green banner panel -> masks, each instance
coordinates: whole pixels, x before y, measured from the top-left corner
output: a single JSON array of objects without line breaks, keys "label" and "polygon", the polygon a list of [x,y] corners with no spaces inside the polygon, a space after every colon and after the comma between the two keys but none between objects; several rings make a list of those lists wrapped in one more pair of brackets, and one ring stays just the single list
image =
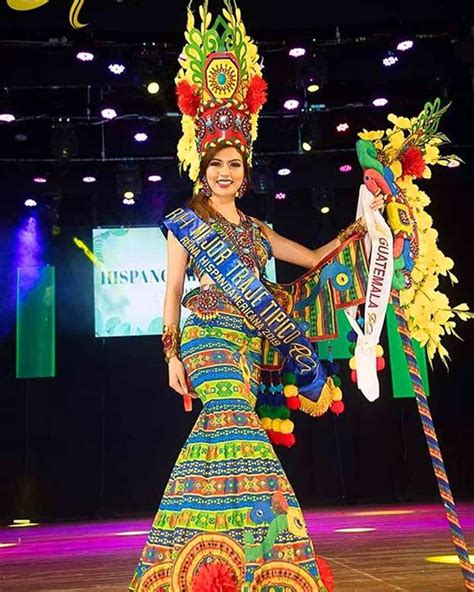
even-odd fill
[{"label": "green banner panel", "polygon": [[[408,366],[403,349],[401,337],[399,333],[393,305],[390,303],[387,310],[387,328],[390,365],[394,398],[406,398],[415,396],[413,387],[408,370]],[[425,349],[421,347],[417,341],[412,340],[413,347],[418,364],[424,388],[427,395],[429,395],[429,390],[427,360]]]},{"label": "green banner panel", "polygon": [[30,378],[55,377],[55,268],[50,266],[42,267],[25,267],[17,269],[17,299],[16,332],[16,378]]},{"label": "green banner panel", "polygon": [[317,341],[318,353],[319,357],[324,360],[329,359],[329,348],[331,348],[331,352],[334,359],[350,359],[354,355],[349,352],[349,347],[350,343],[347,339],[347,335],[351,328],[349,322],[343,309],[338,309],[336,312],[337,325],[338,331],[338,337],[335,339]]}]

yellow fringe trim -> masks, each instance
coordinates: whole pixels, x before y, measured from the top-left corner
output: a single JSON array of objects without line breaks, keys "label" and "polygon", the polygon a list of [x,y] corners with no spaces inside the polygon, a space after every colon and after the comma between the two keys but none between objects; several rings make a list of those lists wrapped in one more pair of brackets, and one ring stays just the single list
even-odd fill
[{"label": "yellow fringe trim", "polygon": [[327,412],[332,402],[332,389],[333,385],[332,380],[329,376],[323,388],[320,396],[317,402],[312,401],[303,395],[299,395],[301,403],[300,411],[302,411],[314,417],[318,417]]}]

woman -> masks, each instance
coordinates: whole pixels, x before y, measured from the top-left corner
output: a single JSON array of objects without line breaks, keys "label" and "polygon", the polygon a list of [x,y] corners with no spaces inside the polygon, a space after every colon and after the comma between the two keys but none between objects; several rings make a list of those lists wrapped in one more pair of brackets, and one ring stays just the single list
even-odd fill
[{"label": "woman", "polygon": [[[323,580],[329,578],[323,562],[316,558],[297,499],[254,409],[258,383],[261,336],[210,277],[195,269],[201,287],[187,295],[182,303],[192,310],[179,337],[180,311],[186,268],[194,263],[177,238],[168,232],[168,270],[164,314],[165,353],[169,366],[169,385],[180,395],[200,399],[204,406],[176,462],[130,589],[135,590],[226,591],[283,589],[294,590],[327,590]],[[210,149],[201,162],[202,190],[188,202],[189,207],[210,224],[236,251],[244,263],[260,278],[269,256],[311,269],[340,243],[340,237],[314,251],[283,237],[256,219],[248,217],[237,208],[236,201],[248,184],[248,167],[240,151],[231,145]],[[371,207],[381,207],[383,201],[378,197]]]}]

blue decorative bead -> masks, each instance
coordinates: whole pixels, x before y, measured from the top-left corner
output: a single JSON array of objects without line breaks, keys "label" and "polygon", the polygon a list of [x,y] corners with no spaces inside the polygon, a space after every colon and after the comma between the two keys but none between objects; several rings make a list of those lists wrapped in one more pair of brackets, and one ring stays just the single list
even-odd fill
[{"label": "blue decorative bead", "polygon": [[222,72],[218,74],[217,79],[217,80],[220,85],[224,85],[226,82],[226,77],[225,73]]},{"label": "blue decorative bead", "polygon": [[350,330],[347,334],[347,338],[349,342],[353,342],[352,343],[357,341],[357,334],[354,330]]}]

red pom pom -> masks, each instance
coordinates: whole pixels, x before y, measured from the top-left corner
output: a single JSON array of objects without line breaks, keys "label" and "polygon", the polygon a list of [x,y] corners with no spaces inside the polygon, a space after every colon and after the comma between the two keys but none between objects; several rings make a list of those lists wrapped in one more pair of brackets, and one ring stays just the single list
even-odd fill
[{"label": "red pom pom", "polygon": [[356,370],[352,370],[351,375],[351,381],[355,383],[357,383],[357,372]]},{"label": "red pom pom", "polygon": [[423,159],[422,153],[420,149],[413,146],[409,146],[403,153],[400,158],[402,167],[402,176],[412,176],[416,178],[421,177],[425,169],[426,165]]},{"label": "red pom pom", "polygon": [[343,401],[334,401],[331,405],[330,407],[331,411],[337,415],[341,414],[344,411],[345,407]]},{"label": "red pom pom", "polygon": [[377,371],[380,371],[384,369],[385,367],[385,359],[382,357],[377,357],[376,362],[376,367]]},{"label": "red pom pom", "polygon": [[177,85],[176,89],[178,104],[178,106],[181,112],[186,115],[195,116],[200,103],[200,98],[198,88],[196,85],[191,86],[187,80],[181,80]]},{"label": "red pom pom", "polygon": [[324,559],[319,556],[316,556],[316,562],[320,577],[325,587],[327,588],[328,592],[334,592],[334,579],[332,571],[328,563]]},{"label": "red pom pom", "polygon": [[247,105],[251,114],[256,113],[263,105],[267,99],[267,88],[268,86],[265,80],[259,76],[254,76],[251,80],[247,91],[246,100]]},{"label": "red pom pom", "polygon": [[191,585],[191,592],[238,592],[237,583],[233,572],[227,564],[219,561],[208,563],[202,565],[194,576]]},{"label": "red pom pom", "polygon": [[281,441],[278,443],[280,444],[287,447],[291,447],[297,442],[293,433],[290,434],[281,434]]},{"label": "red pom pom", "polygon": [[296,410],[300,409],[301,405],[301,402],[298,396],[294,397],[291,397],[286,399],[286,403],[288,408],[292,410]]}]

